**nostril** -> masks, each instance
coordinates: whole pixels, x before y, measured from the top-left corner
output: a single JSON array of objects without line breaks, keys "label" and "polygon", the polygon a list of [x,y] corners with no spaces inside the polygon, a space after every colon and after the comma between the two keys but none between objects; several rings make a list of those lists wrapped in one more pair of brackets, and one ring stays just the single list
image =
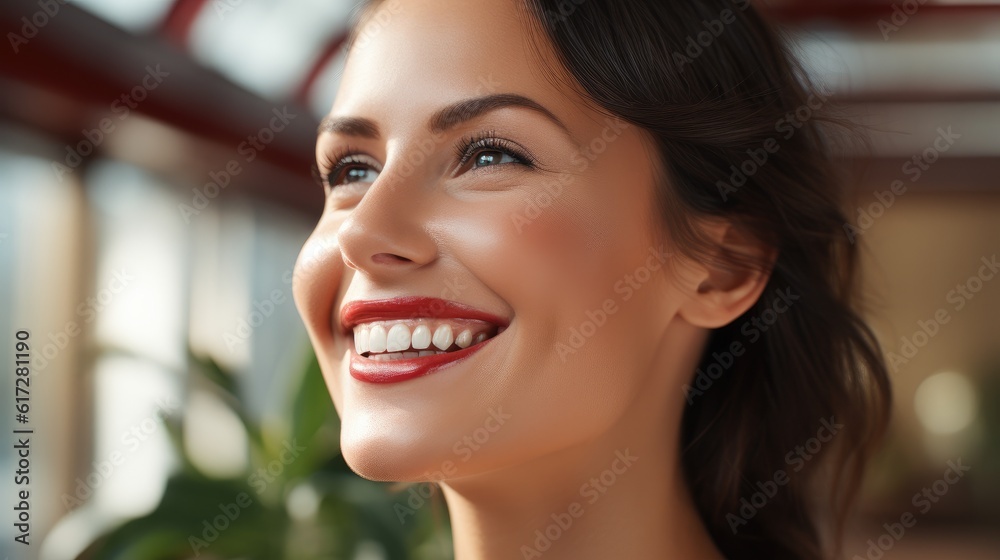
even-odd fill
[{"label": "nostril", "polygon": [[379,253],[372,256],[373,263],[378,264],[388,264],[407,263],[412,262],[411,260],[397,255],[386,253]]}]

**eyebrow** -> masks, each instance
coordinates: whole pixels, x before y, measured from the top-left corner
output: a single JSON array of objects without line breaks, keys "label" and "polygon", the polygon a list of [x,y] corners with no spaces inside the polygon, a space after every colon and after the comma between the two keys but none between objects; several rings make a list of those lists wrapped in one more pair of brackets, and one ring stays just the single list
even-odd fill
[{"label": "eyebrow", "polygon": [[[509,107],[518,107],[528,109],[540,114],[561,128],[566,134],[570,135],[568,127],[548,109],[530,98],[516,94],[495,94],[460,101],[447,106],[436,112],[428,121],[428,130],[436,133],[445,131],[490,112]],[[318,134],[335,133],[372,139],[377,139],[380,135],[379,127],[373,120],[360,117],[337,117],[327,116],[322,119],[318,129]]]},{"label": "eyebrow", "polygon": [[373,139],[377,139],[380,135],[379,128],[377,124],[370,119],[358,117],[337,117],[327,116],[322,119],[317,131],[318,136],[324,133],[336,133],[349,136],[353,136]]}]

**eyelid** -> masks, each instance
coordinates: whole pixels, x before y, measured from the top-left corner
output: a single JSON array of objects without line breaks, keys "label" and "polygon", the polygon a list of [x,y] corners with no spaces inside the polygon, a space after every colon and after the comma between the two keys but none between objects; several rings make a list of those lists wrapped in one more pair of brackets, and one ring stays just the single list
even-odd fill
[{"label": "eyelid", "polygon": [[464,138],[456,147],[456,156],[458,160],[457,169],[462,169],[477,151],[488,149],[504,152],[515,157],[529,167],[535,167],[537,163],[531,153],[517,142],[498,136],[493,130],[486,133]]}]

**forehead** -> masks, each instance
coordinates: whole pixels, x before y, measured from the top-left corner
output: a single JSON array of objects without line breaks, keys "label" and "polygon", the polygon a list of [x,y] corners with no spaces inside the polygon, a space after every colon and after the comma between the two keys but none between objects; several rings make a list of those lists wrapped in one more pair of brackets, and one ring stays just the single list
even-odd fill
[{"label": "forehead", "polygon": [[558,66],[547,42],[533,26],[523,0],[386,0],[360,24],[355,43],[347,62],[340,88],[331,113],[349,115],[366,114],[395,123],[423,117],[442,105],[476,96],[498,93],[516,93],[528,96],[543,104],[564,104],[573,94],[555,86],[549,74]]}]

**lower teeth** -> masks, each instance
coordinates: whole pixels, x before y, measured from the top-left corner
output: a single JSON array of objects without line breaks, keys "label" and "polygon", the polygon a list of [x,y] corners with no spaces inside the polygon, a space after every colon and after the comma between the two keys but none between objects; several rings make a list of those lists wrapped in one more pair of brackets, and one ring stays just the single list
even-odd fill
[{"label": "lower teeth", "polygon": [[386,353],[369,355],[368,358],[379,361],[386,361],[402,359],[407,359],[447,353],[443,351],[428,351],[427,350],[418,352],[414,351],[404,352]]}]

